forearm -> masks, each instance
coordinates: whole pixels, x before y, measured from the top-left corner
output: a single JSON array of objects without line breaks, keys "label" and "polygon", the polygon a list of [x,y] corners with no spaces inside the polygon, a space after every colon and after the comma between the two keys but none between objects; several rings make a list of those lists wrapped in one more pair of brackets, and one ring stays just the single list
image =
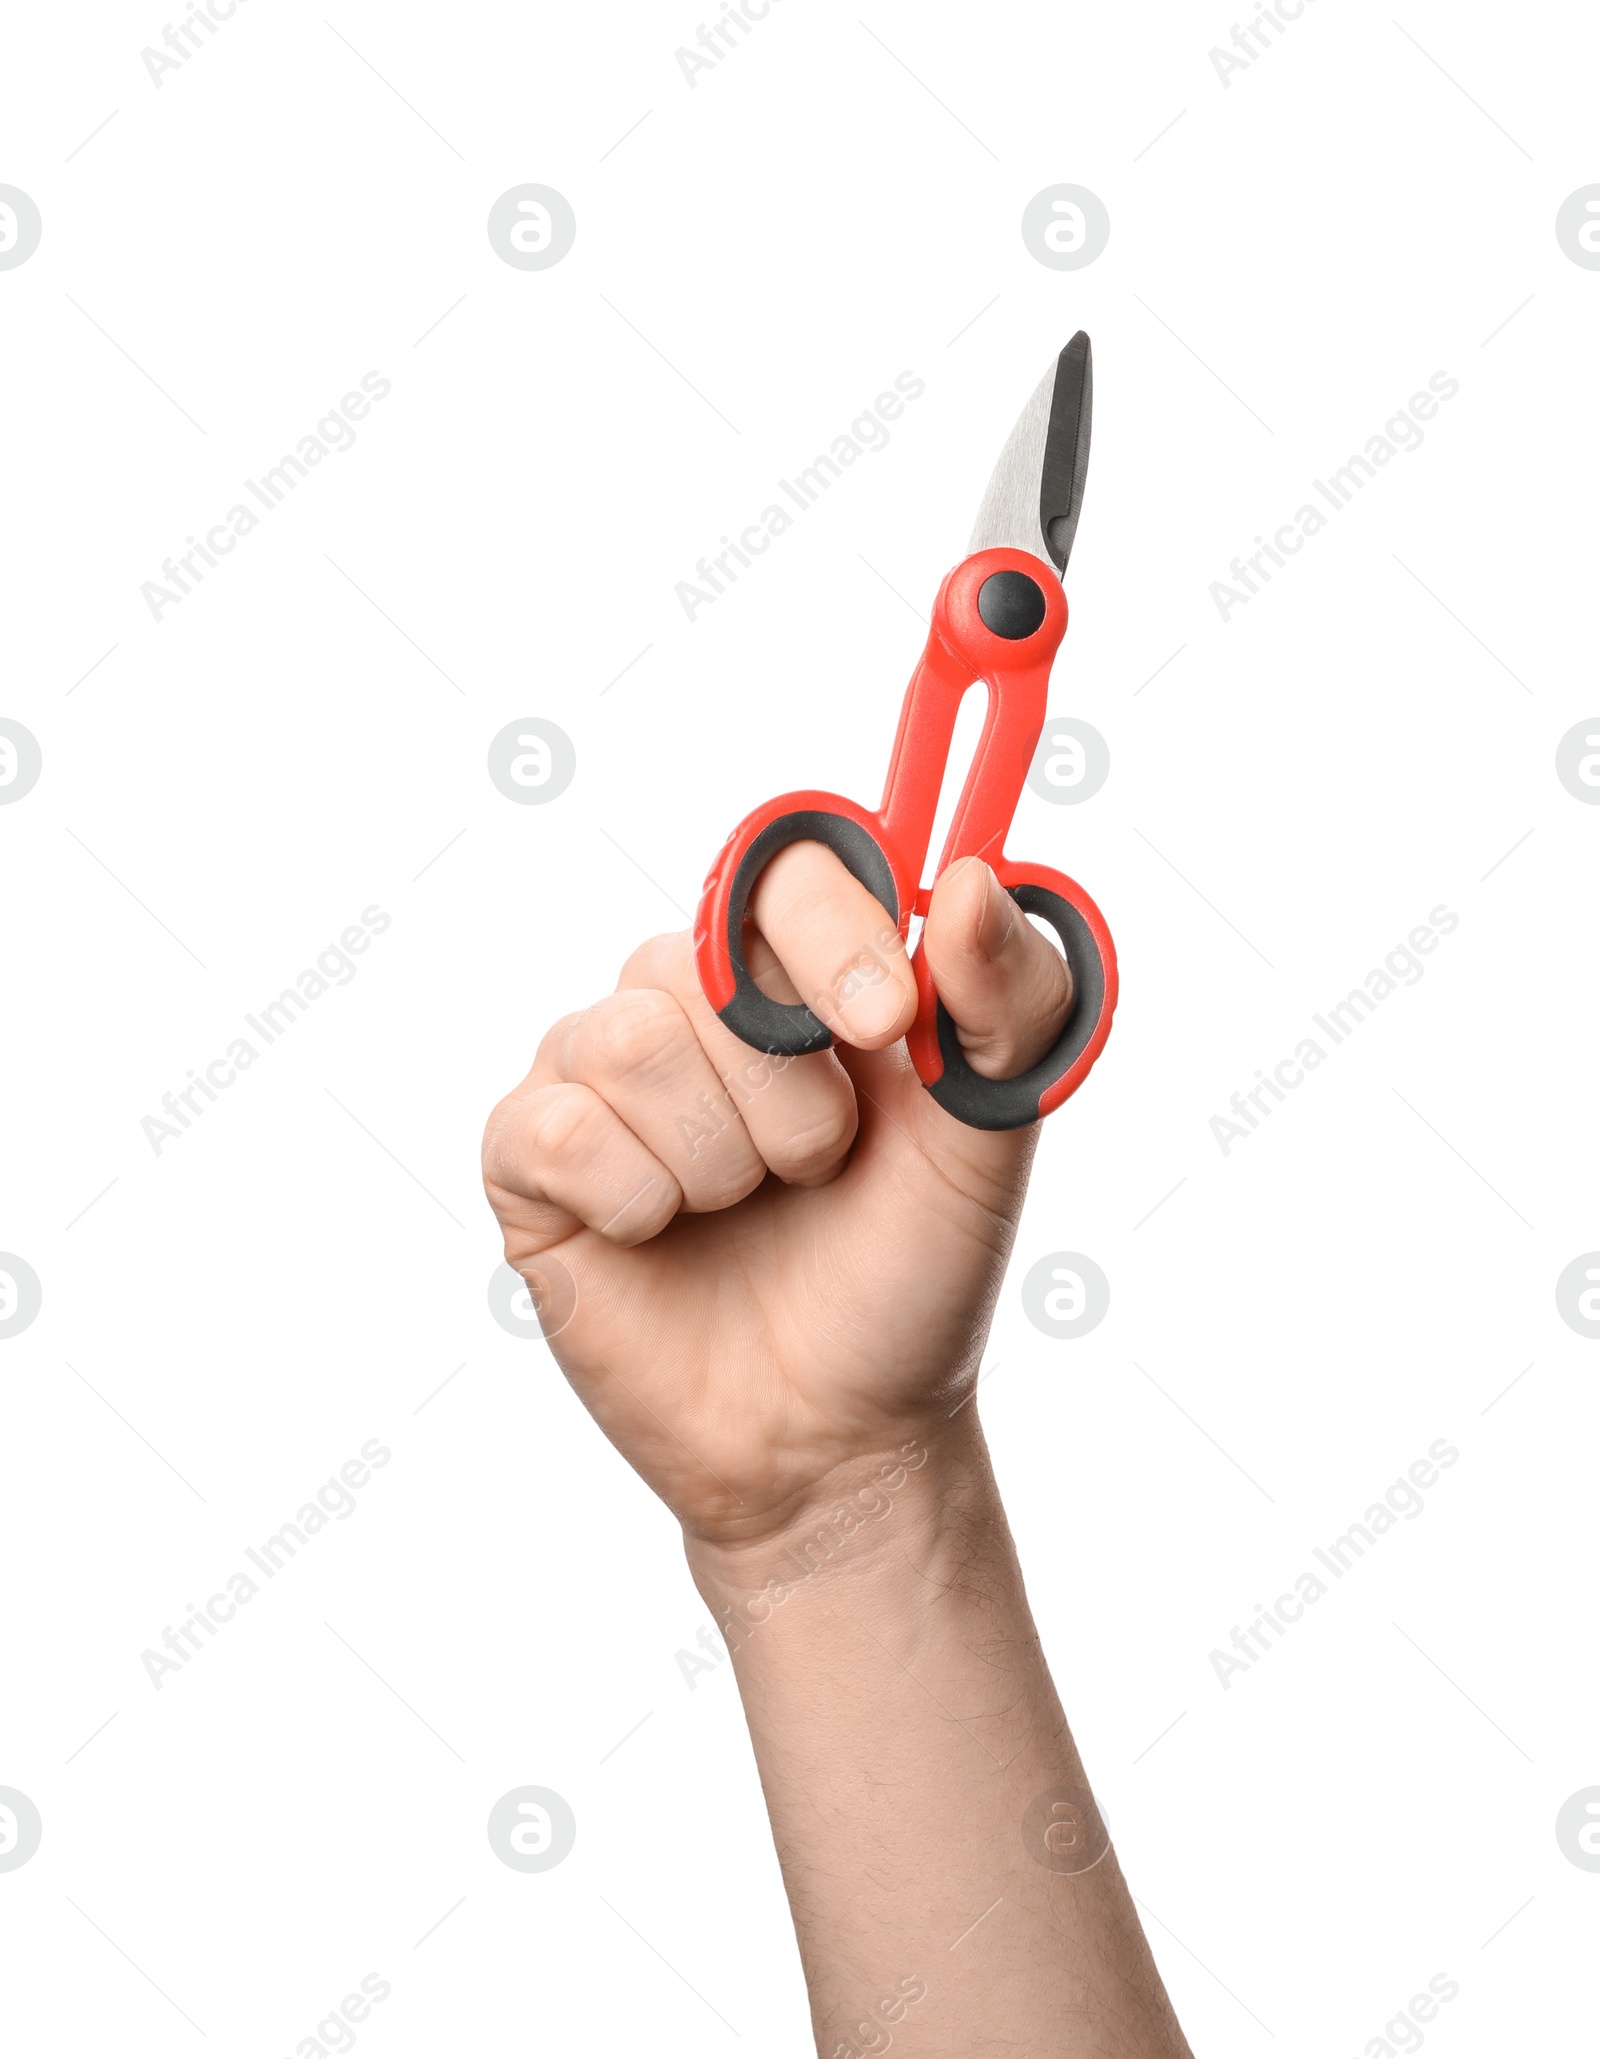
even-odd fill
[{"label": "forearm", "polygon": [[936,1433],[839,1471],[774,1538],[733,1548],[690,1540],[690,1568],[732,1651],[797,1929],[821,2059],[888,2050],[974,2059],[991,2052],[1177,2059],[1188,2051],[1164,1995],[1043,1658],[974,1409]]}]

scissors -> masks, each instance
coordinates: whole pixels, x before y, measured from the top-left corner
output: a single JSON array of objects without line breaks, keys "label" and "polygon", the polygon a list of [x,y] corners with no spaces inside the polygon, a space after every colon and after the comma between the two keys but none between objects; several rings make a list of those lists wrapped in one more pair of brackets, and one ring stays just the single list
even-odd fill
[{"label": "scissors", "polygon": [[926,917],[933,887],[921,883],[959,706],[967,688],[981,681],[989,690],[985,724],[934,876],[970,854],[984,859],[1023,911],[1050,924],[1073,976],[1069,1016],[1052,1050],[1038,1063],[1008,1080],[985,1079],[967,1063],[954,1023],[938,998],[920,941],[912,959],[920,1005],[906,1041],[916,1072],[939,1105],[970,1127],[994,1131],[1025,1127],[1060,1106],[1082,1083],[1107,1041],[1118,993],[1117,956],[1097,905],[1075,881],[1049,868],[1005,857],[1003,845],[1044,724],[1051,666],[1069,619],[1061,583],[1078,524],[1091,438],[1092,369],[1089,337],[1080,330],[1061,351],[1016,422],[989,483],[965,559],[945,577],[934,603],[927,642],[906,691],[882,800],[876,812],[830,792],[796,790],[748,813],[723,845],[705,880],[695,927],[696,964],[703,991],[719,1018],[747,1044],[771,1056],[801,1056],[828,1048],[832,1034],[808,1005],[776,1001],[759,989],[744,960],[743,927],[755,880],[778,851],[800,840],[822,843],[876,897],[904,940],[913,915]]}]

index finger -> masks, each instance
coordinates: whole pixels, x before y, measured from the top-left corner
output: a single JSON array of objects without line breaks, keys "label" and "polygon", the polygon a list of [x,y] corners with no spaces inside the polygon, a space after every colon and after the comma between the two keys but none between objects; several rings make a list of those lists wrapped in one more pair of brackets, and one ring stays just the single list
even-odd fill
[{"label": "index finger", "polygon": [[917,1012],[916,980],[899,931],[883,905],[823,844],[802,840],[781,850],[764,869],[750,897],[749,914],[800,998],[838,1039],[867,1051],[885,1048],[907,1032]]}]

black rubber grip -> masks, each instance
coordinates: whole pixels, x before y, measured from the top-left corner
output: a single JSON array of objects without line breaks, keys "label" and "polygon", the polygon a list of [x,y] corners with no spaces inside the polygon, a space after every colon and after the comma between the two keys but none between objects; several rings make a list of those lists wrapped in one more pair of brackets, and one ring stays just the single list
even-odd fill
[{"label": "black rubber grip", "polygon": [[1039,1119],[1040,1097],[1078,1061],[1099,1023],[1105,997],[1105,966],[1097,943],[1083,914],[1062,896],[1038,885],[1020,884],[1008,890],[1025,914],[1037,915],[1049,923],[1060,940],[1073,980],[1073,1000],[1064,1028],[1050,1052],[1031,1068],[1009,1079],[991,1080],[976,1073],[966,1059],[953,1021],[941,1002],[937,1004],[937,1032],[944,1070],[938,1082],[927,1088],[940,1106],[969,1126],[994,1132],[1025,1127]]},{"label": "black rubber grip", "polygon": [[850,818],[820,810],[804,810],[777,817],[756,836],[735,872],[729,901],[727,947],[735,978],[735,994],[718,1016],[742,1041],[767,1055],[797,1057],[827,1049],[833,1041],[831,1033],[808,1006],[775,1001],[760,989],[746,966],[742,950],[743,928],[749,899],[760,873],[779,851],[798,841],[817,841],[832,851],[849,872],[881,902],[893,924],[899,921],[898,897],[890,864],[880,845],[865,828]]}]

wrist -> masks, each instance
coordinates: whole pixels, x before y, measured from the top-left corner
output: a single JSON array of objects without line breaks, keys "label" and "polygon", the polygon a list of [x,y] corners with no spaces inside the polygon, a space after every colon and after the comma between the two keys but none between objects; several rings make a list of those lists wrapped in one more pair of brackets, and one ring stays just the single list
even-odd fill
[{"label": "wrist", "polygon": [[693,1578],[734,1655],[798,1596],[830,1597],[842,1589],[873,1590],[917,1583],[914,1565],[936,1575],[942,1558],[991,1558],[971,1551],[979,1534],[998,1546],[1001,1561],[1015,1564],[986,1446],[974,1410],[963,1410],[953,1419],[921,1427],[838,1463],[796,1495],[759,1534],[732,1540],[685,1532],[686,1555]]}]

